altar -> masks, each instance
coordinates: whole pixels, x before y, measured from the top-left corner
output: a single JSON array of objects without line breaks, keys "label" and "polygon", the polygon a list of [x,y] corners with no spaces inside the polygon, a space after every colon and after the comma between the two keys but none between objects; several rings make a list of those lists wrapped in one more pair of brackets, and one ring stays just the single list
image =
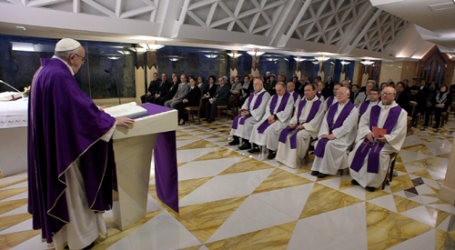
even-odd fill
[{"label": "altar", "polygon": [[28,97],[13,101],[1,101],[0,104],[0,176],[10,176],[27,170],[27,133],[28,111]]}]

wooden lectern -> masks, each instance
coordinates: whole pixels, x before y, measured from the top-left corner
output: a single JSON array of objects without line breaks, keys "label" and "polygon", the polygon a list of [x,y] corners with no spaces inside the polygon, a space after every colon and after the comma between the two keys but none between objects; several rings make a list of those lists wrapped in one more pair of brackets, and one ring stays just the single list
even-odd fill
[{"label": "wooden lectern", "polygon": [[113,137],[113,145],[116,167],[118,191],[114,191],[114,201],[113,208],[114,220],[121,230],[127,229],[146,215],[148,193],[149,187],[152,153],[156,145],[157,138],[162,132],[175,131],[178,125],[177,110],[170,110],[136,119],[134,124],[129,129],[122,127],[117,127]]}]

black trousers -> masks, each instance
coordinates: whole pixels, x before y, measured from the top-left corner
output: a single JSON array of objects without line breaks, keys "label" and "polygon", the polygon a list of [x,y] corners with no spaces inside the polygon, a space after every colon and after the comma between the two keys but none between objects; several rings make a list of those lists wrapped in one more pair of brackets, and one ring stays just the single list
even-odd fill
[{"label": "black trousers", "polygon": [[218,100],[212,103],[208,102],[206,104],[206,109],[208,113],[207,119],[215,120],[215,116],[218,104],[219,105],[226,105],[226,103],[220,102]]},{"label": "black trousers", "polygon": [[434,111],[435,115],[435,126],[439,126],[441,117],[441,113],[445,111],[444,108],[439,108],[432,106],[431,107],[427,107],[425,114],[425,125],[428,125],[429,121],[430,114]]},{"label": "black trousers", "polygon": [[186,107],[191,106],[199,106],[193,103],[185,103],[181,102],[177,104],[176,108],[178,111],[178,120],[179,122],[182,118],[184,121],[188,121],[188,115],[185,115],[186,111],[185,110]]}]

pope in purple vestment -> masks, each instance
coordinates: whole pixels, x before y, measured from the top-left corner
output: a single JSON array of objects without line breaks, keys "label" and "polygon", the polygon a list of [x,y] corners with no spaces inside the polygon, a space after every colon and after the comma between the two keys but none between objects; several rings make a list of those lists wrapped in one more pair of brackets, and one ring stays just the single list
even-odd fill
[{"label": "pope in purple vestment", "polygon": [[[42,238],[51,243],[55,234],[61,230],[63,226],[71,222],[68,210],[70,209],[65,194],[69,184],[67,174],[77,161],[82,176],[86,199],[90,210],[95,211],[104,211],[112,208],[112,189],[115,185],[114,177],[115,171],[111,143],[101,140],[108,132],[112,133],[116,123],[116,119],[101,111],[93,102],[79,87],[73,76],[80,68],[84,61],[85,51],[76,40],[64,38],[56,46],[56,55],[51,59],[41,59],[41,66],[35,74],[32,82],[29,103],[28,145],[28,175],[29,197],[28,210],[33,216],[33,229],[42,229]],[[119,118],[116,124],[126,126],[134,121],[127,118]]]}]

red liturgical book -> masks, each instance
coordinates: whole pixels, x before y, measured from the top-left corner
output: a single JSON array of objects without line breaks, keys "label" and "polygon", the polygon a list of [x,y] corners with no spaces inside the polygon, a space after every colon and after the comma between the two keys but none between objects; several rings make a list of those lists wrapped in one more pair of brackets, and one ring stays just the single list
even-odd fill
[{"label": "red liturgical book", "polygon": [[375,126],[373,126],[373,136],[376,138],[382,137],[387,134],[387,130],[382,128],[379,128]]}]

